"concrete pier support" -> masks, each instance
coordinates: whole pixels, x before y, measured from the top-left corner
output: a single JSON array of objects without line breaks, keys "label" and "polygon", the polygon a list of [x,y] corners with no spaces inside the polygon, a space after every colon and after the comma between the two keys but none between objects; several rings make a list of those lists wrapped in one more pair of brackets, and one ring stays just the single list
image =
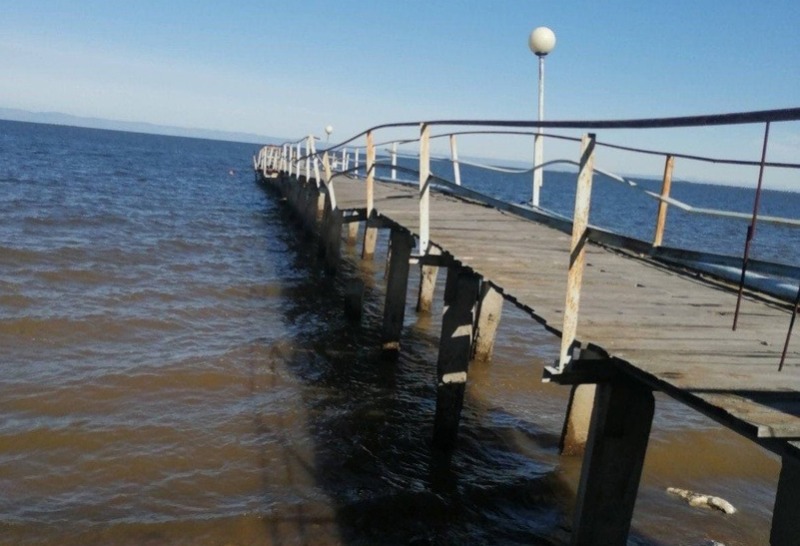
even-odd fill
[{"label": "concrete pier support", "polygon": [[444,299],[444,308],[437,366],[437,397],[433,444],[438,449],[448,451],[454,447],[464,398],[468,366],[471,355],[473,322],[473,313],[477,300],[480,282],[480,277],[473,272],[460,267],[453,266],[448,268]]},{"label": "concrete pier support", "polygon": [[791,450],[782,456],[782,464],[775,501],[770,539],[770,546],[788,546],[797,545],[800,540],[800,495],[797,494],[800,490],[800,443],[795,442],[796,447],[787,449]]},{"label": "concrete pier support", "polygon": [[384,351],[399,351],[399,341],[404,319],[409,270],[409,260],[414,241],[413,236],[404,230],[393,229],[390,236],[391,252],[391,258],[389,264],[382,330],[382,347]]},{"label": "concrete pier support", "polygon": [[631,379],[619,377],[606,383],[598,384],[586,453],[583,462],[571,542],[572,546],[626,546],[650,431],[654,409],[654,398],[650,389]]},{"label": "concrete pier support", "polygon": [[[416,310],[418,313],[430,313],[432,309],[435,285],[438,275],[439,267],[430,265],[422,265],[420,272],[420,280]],[[431,256],[437,256],[441,255],[441,249],[434,246],[430,246],[427,254]]]},{"label": "concrete pier support", "polygon": [[479,298],[473,349],[473,360],[483,362],[491,359],[497,328],[502,314],[503,296],[489,282],[482,282]]}]

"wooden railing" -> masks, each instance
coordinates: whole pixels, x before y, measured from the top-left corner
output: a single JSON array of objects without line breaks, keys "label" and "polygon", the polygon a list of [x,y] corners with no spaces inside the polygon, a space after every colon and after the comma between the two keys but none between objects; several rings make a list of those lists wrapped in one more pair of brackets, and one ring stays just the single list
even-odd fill
[{"label": "wooden railing", "polygon": [[[583,270],[583,251],[588,240],[614,241],[616,245],[641,252],[645,247],[650,255],[663,258],[681,253],[670,248],[660,252],[664,236],[668,207],[672,205],[690,213],[749,220],[741,266],[739,298],[751,263],[749,252],[757,220],[792,226],[800,226],[800,219],[759,215],[759,204],[765,167],[800,169],[800,164],[767,162],[766,157],[770,124],[800,120],[800,108],[714,115],[652,119],[589,121],[506,121],[448,120],[396,123],[376,126],[322,151],[316,151],[314,136],[262,149],[253,161],[258,171],[280,171],[291,177],[314,179],[330,196],[332,207],[336,208],[334,174],[359,175],[361,151],[365,154],[365,217],[370,218],[374,211],[374,183],[378,166],[390,169],[390,179],[396,180],[399,169],[416,173],[418,182],[419,216],[418,220],[419,256],[425,257],[431,250],[430,221],[430,190],[433,183],[461,187],[461,164],[498,169],[459,160],[457,138],[463,135],[508,135],[533,136],[532,128],[600,130],[645,129],[763,124],[765,129],[760,162],[698,156],[628,147],[600,142],[594,133],[584,134],[582,138],[547,133],[547,138],[581,141],[581,154],[577,161],[561,159],[537,165],[537,170],[556,163],[569,163],[578,167],[574,213],[570,222],[572,237],[561,352],[558,368],[562,369],[569,360],[576,330]],[[670,197],[672,175],[676,159],[682,159],[721,164],[759,167],[752,214],[693,206]],[[658,201],[653,239],[650,243],[612,235],[589,225],[592,181],[593,173],[600,173],[631,188],[636,188]],[[635,182],[595,166],[597,150],[604,147],[639,154],[659,155],[664,158],[661,192],[656,193],[642,188]],[[431,140],[446,137],[449,142],[453,182],[431,174]],[[417,170],[398,166],[398,145],[418,144]],[[419,127],[419,136],[411,139],[388,139],[376,144],[375,134]],[[544,218],[553,216],[545,210],[531,205],[523,208]],[[378,148],[389,146],[388,161],[378,161]],[[788,266],[782,270],[795,278],[800,268]],[[721,257],[694,253],[713,262],[724,261]],[[451,129],[435,136],[431,134],[433,127],[443,127]],[[320,177],[318,167],[321,160],[325,177]],[[363,147],[353,144],[361,138],[366,139]],[[739,305],[738,300],[733,325],[735,330]],[[777,270],[781,267],[771,263],[766,269]],[[800,302],[800,288],[795,303],[795,310]],[[533,168],[515,172],[534,172]]]}]

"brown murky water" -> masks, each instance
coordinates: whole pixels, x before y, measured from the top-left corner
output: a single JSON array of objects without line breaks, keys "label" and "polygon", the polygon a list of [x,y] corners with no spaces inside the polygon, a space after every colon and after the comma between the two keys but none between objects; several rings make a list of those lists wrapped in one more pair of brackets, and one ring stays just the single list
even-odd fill
[{"label": "brown murky water", "polygon": [[[443,467],[430,453],[438,315],[418,318],[409,306],[400,358],[383,360],[376,349],[383,283],[382,258],[361,267],[351,250],[340,277],[332,280],[321,272],[312,243],[303,241],[278,202],[254,183],[248,168],[254,146],[0,122],[0,208],[0,347],[4,348],[0,378],[0,544],[73,545],[564,544],[580,462],[558,457],[556,446],[568,392],[540,382],[542,366],[555,358],[555,341],[507,304],[492,364],[472,367],[458,448],[450,467]],[[634,522],[631,544],[696,545],[713,538],[730,546],[766,544],[778,465],[775,458],[668,399],[658,398],[656,420]],[[734,516],[691,508],[663,491],[671,485],[723,496],[741,510]],[[343,279],[359,276],[366,284],[366,314],[358,326],[343,318]]]}]

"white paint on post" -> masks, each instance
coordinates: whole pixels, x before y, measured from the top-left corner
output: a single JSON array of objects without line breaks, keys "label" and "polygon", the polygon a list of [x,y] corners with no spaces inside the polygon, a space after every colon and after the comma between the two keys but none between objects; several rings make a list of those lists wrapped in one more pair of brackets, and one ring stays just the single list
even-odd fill
[{"label": "white paint on post", "polygon": [[460,167],[458,159],[457,142],[455,134],[451,134],[450,137],[451,159],[453,164],[454,178],[455,184],[460,186],[461,184]]},{"label": "white paint on post", "polygon": [[357,146],[354,150],[354,173],[356,177],[358,176],[359,164],[359,149]]},{"label": "white paint on post", "polygon": [[589,134],[582,137],[581,149],[580,168],[577,181],[569,266],[560,355],[558,366],[560,373],[571,360],[571,351],[577,334],[577,330],[580,296],[583,272],[585,265],[585,246],[587,242],[587,231],[591,197],[592,178],[594,162],[595,134]]},{"label": "white paint on post", "polygon": [[427,254],[430,241],[429,225],[429,210],[430,192],[429,188],[430,168],[430,125],[423,123],[420,129],[420,148],[419,171],[419,209],[420,213],[419,226],[420,254],[423,255]]}]

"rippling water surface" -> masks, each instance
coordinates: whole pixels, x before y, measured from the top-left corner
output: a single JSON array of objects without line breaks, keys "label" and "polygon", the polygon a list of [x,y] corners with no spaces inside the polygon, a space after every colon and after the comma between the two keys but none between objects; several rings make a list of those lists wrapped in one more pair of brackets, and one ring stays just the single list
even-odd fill
[{"label": "rippling water surface", "polygon": [[[522,315],[506,305],[493,364],[472,368],[458,449],[449,466],[431,456],[429,444],[435,400],[435,366],[438,317],[418,317],[409,308],[399,360],[383,360],[377,352],[383,281],[382,259],[360,266],[353,250],[347,251],[343,274],[333,279],[321,272],[312,242],[304,241],[276,198],[255,183],[249,168],[254,145],[7,122],[0,122],[0,367],[0,544],[218,545],[343,544],[564,544],[580,462],[558,457],[556,448],[567,392],[541,384],[541,366],[555,358],[555,342]],[[635,520],[632,544],[697,544],[711,537],[729,544],[762,544],[767,535],[777,465],[774,459],[670,401],[661,399]],[[670,485],[710,490],[743,508],[736,518],[696,511],[663,494]],[[365,315],[360,324],[348,323],[341,311],[344,280],[357,277],[366,283]]]}]

